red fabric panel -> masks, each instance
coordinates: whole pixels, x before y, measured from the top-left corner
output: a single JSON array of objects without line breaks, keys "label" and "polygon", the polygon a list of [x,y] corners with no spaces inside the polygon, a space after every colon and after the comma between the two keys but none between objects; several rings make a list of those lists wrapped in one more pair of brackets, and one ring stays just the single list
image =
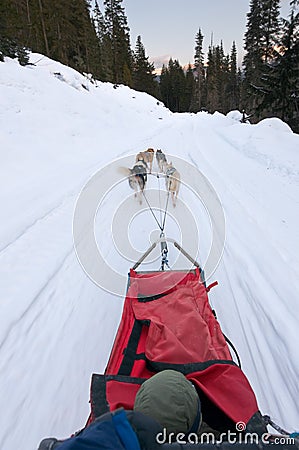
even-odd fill
[{"label": "red fabric panel", "polygon": [[[189,280],[197,280],[201,277],[197,268],[195,273],[191,272],[158,272],[146,274],[139,274],[131,269],[130,274],[130,284],[125,301],[121,320],[110,356],[105,373],[113,374],[117,374],[121,364],[124,350],[127,346],[128,342],[134,323],[135,318],[132,307],[132,302],[137,300],[138,294],[147,295],[155,295],[155,294],[170,290],[185,283]],[[139,351],[141,352],[145,350],[144,349]]]},{"label": "red fabric panel", "polygon": [[129,295],[132,297],[136,296],[139,294],[147,296],[150,295],[155,295],[163,293],[185,284],[189,281],[194,281],[199,282],[200,278],[199,268],[194,271],[187,272],[179,271],[165,271],[146,273],[137,273],[131,269],[130,274],[130,286],[129,291],[131,291]]},{"label": "red fabric panel", "polygon": [[127,346],[134,323],[135,319],[131,305],[130,299],[127,294],[124,305],[121,320],[116,336],[110,356],[105,372],[111,374],[117,374],[123,358],[123,354],[124,350]]},{"label": "red fabric panel", "polygon": [[[134,315],[138,320],[151,320],[144,351],[148,359],[155,362],[165,362],[181,364],[219,359],[230,360],[232,359],[228,348],[217,321],[214,316],[209,305],[205,287],[192,273],[190,277],[184,279],[185,285],[174,286],[168,294],[151,302],[142,303],[131,298]],[[136,279],[132,283],[131,288],[140,292],[148,289],[147,284],[151,284],[151,280]],[[159,283],[164,282],[164,278],[168,281],[172,277],[155,279],[155,288],[159,290]]]},{"label": "red fabric panel", "polygon": [[123,407],[128,410],[132,410],[133,408],[135,397],[140,386],[139,384],[132,384],[111,380],[106,382],[106,397],[112,411],[118,408]]},{"label": "red fabric panel", "polygon": [[[185,377],[193,382],[199,389],[199,391],[204,392],[213,403],[226,413],[226,415],[236,423],[240,421],[247,423],[250,418],[257,412],[258,408],[255,396],[244,374],[237,366],[220,364],[215,364],[202,371],[189,374]],[[124,382],[113,380],[106,381],[106,397],[112,411],[122,406],[126,409],[133,409],[135,398],[140,385],[128,382]]]},{"label": "red fabric panel", "polygon": [[246,377],[239,367],[233,365],[215,364],[202,371],[185,376],[189,379],[201,390],[205,393],[212,402],[225,412],[227,416],[236,422],[241,421],[247,423],[250,418],[258,411],[258,407],[255,395]]},{"label": "red fabric panel", "polygon": [[[154,374],[146,368],[146,361],[140,357],[144,352],[148,361],[175,364],[184,364],[220,360],[232,360],[230,353],[218,323],[214,316],[208,301],[206,289],[200,279],[198,268],[195,272],[163,272],[144,274],[139,274],[131,270],[130,277],[130,284],[125,301],[122,318],[105,374],[117,375],[136,319],[150,322],[149,326],[143,325],[142,331],[138,344],[137,353],[140,359],[135,360],[130,376],[144,378],[149,378]],[[258,409],[255,396],[243,372],[236,366],[229,364],[219,364],[215,363],[204,370],[186,375],[200,389],[230,418],[235,422],[242,421],[247,422]],[[112,410],[122,406],[132,410],[138,386],[109,380],[107,384],[107,399]],[[150,302],[138,302],[138,295],[149,296],[157,295],[163,293],[167,294]]]}]

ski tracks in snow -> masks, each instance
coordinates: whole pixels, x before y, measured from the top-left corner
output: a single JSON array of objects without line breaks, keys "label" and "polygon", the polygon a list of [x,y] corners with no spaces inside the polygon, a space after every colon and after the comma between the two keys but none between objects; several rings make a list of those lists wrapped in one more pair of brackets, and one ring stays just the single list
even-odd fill
[{"label": "ski tracks in snow", "polygon": [[[271,220],[276,218],[267,214],[268,210],[263,201],[263,195],[267,198],[268,192],[263,190],[259,191],[258,169],[248,167],[257,177],[254,186],[246,184],[248,176],[241,182],[244,169],[248,170],[247,154],[243,155],[242,150],[227,139],[222,139],[222,133],[206,130],[195,125],[193,132],[200,139],[193,139],[197,149],[188,155],[193,161],[208,177],[220,195],[223,203],[227,225],[227,236],[223,260],[216,274],[221,283],[221,289],[214,294],[216,307],[226,332],[240,350],[245,371],[253,385],[262,410],[295,429],[296,425],[297,410],[299,362],[295,357],[299,343],[296,328],[296,319],[293,314],[297,307],[294,295],[294,287],[298,287],[298,260],[294,257],[295,265],[291,256],[293,249],[284,249],[283,230],[276,240],[271,238]],[[279,206],[284,198],[280,188],[280,178],[283,171],[276,171],[276,177],[269,180],[280,196],[277,200]],[[239,153],[239,164],[230,170],[226,162],[236,160],[229,155],[232,150]],[[287,197],[283,212],[292,214],[292,197]],[[252,212],[258,210],[257,205],[261,205],[260,216],[254,216],[250,210],[253,204]],[[294,197],[298,186],[296,178],[293,178]],[[226,298],[225,306],[220,298]],[[258,164],[252,158],[252,164]],[[286,252],[287,258],[282,257]]]},{"label": "ski tracks in snow", "polygon": [[[88,393],[91,373],[103,371],[110,352],[121,311],[122,302],[103,292],[87,278],[76,257],[72,239],[72,218],[77,197],[84,184],[104,162],[103,156],[100,163],[94,158],[92,164],[87,162],[77,177],[70,178],[70,183],[51,192],[46,201],[30,206],[30,214],[19,223],[7,233],[0,254],[1,265],[4,269],[0,294],[0,396],[6,411],[0,418],[0,447],[4,450],[10,450],[23,441],[29,415],[34,418],[30,432],[26,439],[26,449],[35,448],[39,440],[50,434],[63,437],[68,436],[84,424],[89,412]],[[134,143],[128,139],[121,148],[112,150],[116,158],[134,151],[150,143],[155,130],[151,129],[142,137],[138,137]],[[159,130],[170,127],[169,122],[159,122]],[[48,424],[44,419],[45,415],[53,417]],[[39,403],[35,404],[38,390]],[[108,153],[105,158],[110,163]]]}]

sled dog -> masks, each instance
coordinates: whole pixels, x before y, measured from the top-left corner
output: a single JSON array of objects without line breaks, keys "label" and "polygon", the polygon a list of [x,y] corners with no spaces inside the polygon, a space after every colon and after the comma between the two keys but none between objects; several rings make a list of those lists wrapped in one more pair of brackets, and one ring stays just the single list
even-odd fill
[{"label": "sled dog", "polygon": [[161,149],[157,149],[156,153],[156,157],[157,163],[159,167],[160,172],[165,173],[167,162],[166,156],[165,155],[162,151]]},{"label": "sled dog", "polygon": [[168,192],[172,199],[172,203],[175,208],[180,185],[180,175],[178,171],[173,167],[172,162],[166,164],[165,177],[166,188]]},{"label": "sled dog", "polygon": [[136,164],[138,161],[142,161],[149,165],[149,173],[153,172],[152,171],[152,167],[154,155],[154,149],[152,148],[148,148],[146,151],[138,153],[136,156]]},{"label": "sled dog", "polygon": [[131,169],[129,168],[119,168],[120,172],[128,177],[129,186],[135,191],[135,197],[139,199],[139,203],[142,204],[142,193],[145,188],[147,180],[147,174],[148,168],[147,163],[143,160],[138,160]]}]

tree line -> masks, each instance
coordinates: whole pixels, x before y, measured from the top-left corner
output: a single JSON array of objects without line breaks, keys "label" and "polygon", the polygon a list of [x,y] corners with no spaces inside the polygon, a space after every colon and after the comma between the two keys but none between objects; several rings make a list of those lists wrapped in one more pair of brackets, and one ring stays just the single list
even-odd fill
[{"label": "tree line", "polygon": [[84,73],[92,74],[95,79],[129,86],[136,90],[147,92],[163,102],[171,111],[178,112],[218,111],[225,113],[234,109],[244,110],[251,115],[253,122],[274,115],[289,123],[293,130],[299,132],[299,15],[298,10],[299,0],[290,0],[290,11],[288,19],[280,19],[279,14],[280,0],[251,0],[244,40],[245,55],[242,68],[237,68],[237,53],[234,41],[229,54],[225,54],[222,43],[216,45],[211,41],[206,56],[203,51],[204,37],[200,28],[195,37],[194,62],[185,70],[176,59],[170,59],[167,65],[162,66],[161,76],[157,77],[139,35],[133,50],[130,41],[130,31],[122,0],[104,0],[102,12],[97,1],[91,6],[90,0],[13,0],[0,0],[0,61],[4,56],[17,57],[21,64],[28,64],[28,49],[44,54]]}]

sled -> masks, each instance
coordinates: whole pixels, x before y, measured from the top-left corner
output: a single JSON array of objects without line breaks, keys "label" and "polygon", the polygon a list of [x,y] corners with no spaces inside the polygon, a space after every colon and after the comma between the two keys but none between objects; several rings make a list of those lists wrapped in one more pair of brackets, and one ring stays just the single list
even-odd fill
[{"label": "sled", "polygon": [[[224,432],[231,430],[235,432],[237,423],[243,423],[247,431],[260,429],[260,434],[265,430],[254,393],[245,375],[232,357],[228,346],[215,315],[209,303],[208,294],[211,286],[206,286],[200,265],[174,241],[175,246],[193,263],[194,268],[187,271],[164,270],[144,272],[135,270],[153,249],[155,244],[149,249],[130,271],[126,296],[121,319],[109,360],[104,374],[92,374],[90,397],[91,411],[87,425],[103,414],[121,407],[132,411],[136,394],[142,383],[159,371],[166,369],[173,369],[181,372],[195,385],[200,394],[203,418],[211,427]],[[162,238],[161,249],[165,248],[165,243]]]}]

